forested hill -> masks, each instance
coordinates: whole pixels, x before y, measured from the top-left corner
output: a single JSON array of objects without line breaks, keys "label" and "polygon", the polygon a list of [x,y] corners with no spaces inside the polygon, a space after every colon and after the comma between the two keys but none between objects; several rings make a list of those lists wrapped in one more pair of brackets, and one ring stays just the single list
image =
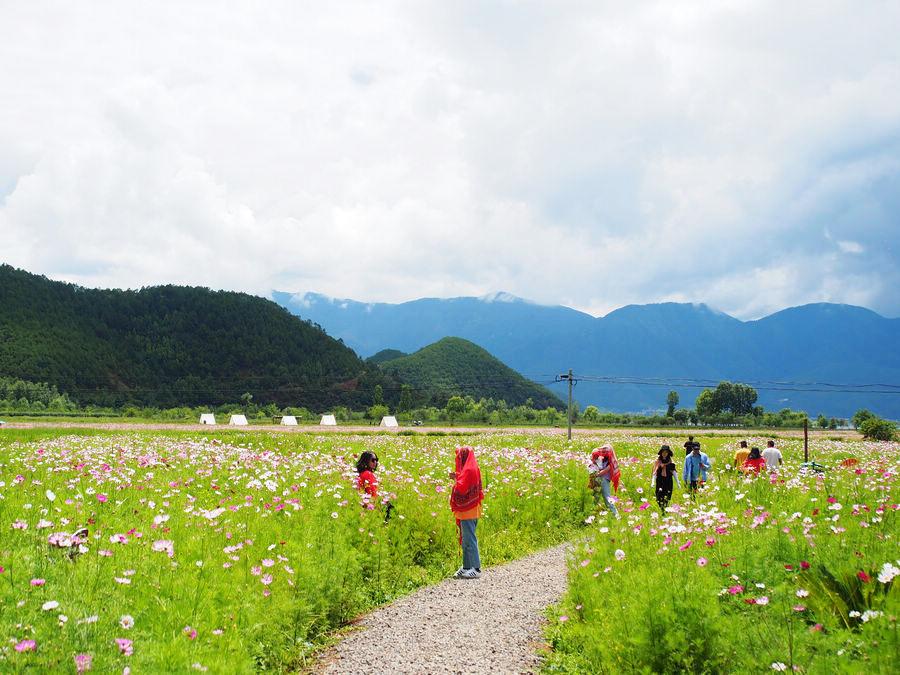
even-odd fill
[{"label": "forested hill", "polygon": [[386,393],[398,390],[375,366],[365,364],[352,350],[327,335],[319,327],[303,321],[271,301],[246,294],[188,287],[162,286],[133,291],[89,289],[54,281],[4,265],[0,267],[0,375],[53,384],[79,402],[106,405],[133,404],[163,406],[218,404],[239,401],[244,392],[252,393],[255,402],[303,406],[319,411],[336,404],[358,408],[370,405],[375,384],[382,384]]},{"label": "forested hill", "polygon": [[534,408],[556,407],[564,410],[565,405],[559,398],[547,389],[528,380],[480,347],[462,338],[448,337],[425,347],[410,355],[382,362],[381,366],[384,371],[413,386],[420,402],[441,406],[453,395],[469,395],[476,399],[481,397],[504,401],[509,405],[520,405],[531,399]]}]

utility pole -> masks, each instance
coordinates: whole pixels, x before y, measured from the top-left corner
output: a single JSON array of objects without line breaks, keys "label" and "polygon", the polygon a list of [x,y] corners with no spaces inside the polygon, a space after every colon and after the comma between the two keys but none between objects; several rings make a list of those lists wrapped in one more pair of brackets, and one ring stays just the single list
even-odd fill
[{"label": "utility pole", "polygon": [[808,418],[804,418],[804,462],[808,463],[809,459],[808,448]]},{"label": "utility pole", "polygon": [[558,375],[558,381],[568,381],[568,397],[567,418],[568,426],[567,437],[570,441],[572,437],[572,400],[573,378],[573,373],[572,369],[569,369],[567,374]]}]

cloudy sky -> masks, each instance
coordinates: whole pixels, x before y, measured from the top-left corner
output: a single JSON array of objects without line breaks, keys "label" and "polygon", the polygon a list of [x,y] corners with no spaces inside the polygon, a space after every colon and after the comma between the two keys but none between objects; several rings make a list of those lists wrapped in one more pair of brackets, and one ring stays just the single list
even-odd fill
[{"label": "cloudy sky", "polygon": [[824,301],[858,304],[900,317],[900,3],[886,1],[808,2],[723,1],[719,2],[444,2],[44,2],[0,3],[0,262],[91,287],[126,287],[178,283],[259,293],[314,291],[368,302],[508,292],[544,303],[568,305],[600,315],[625,304],[671,300],[705,302],[745,320],[796,304]]}]

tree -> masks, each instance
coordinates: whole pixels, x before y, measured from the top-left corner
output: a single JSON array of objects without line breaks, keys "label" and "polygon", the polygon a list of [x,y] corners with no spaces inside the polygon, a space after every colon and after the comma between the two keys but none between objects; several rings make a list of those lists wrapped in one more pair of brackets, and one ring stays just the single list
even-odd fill
[{"label": "tree", "polygon": [[242,407],[246,410],[249,406],[253,398],[253,394],[246,392],[241,395],[241,403]]},{"label": "tree", "polygon": [[584,410],[581,417],[583,422],[590,424],[597,424],[600,420],[600,413],[599,409],[595,406],[589,405]]},{"label": "tree", "polygon": [[819,414],[816,421],[816,424],[819,428],[824,429],[828,428],[828,420],[823,414]]},{"label": "tree", "polygon": [[861,429],[862,423],[868,419],[877,418],[875,414],[870,411],[866,409],[860,409],[853,415],[852,419],[852,423],[854,428]]},{"label": "tree", "polygon": [[447,415],[452,426],[454,420],[465,413],[467,409],[467,404],[465,399],[460,396],[451,396],[447,402],[445,409]]},{"label": "tree", "polygon": [[882,441],[890,441],[894,438],[896,427],[893,422],[872,416],[862,422],[860,426],[860,430],[863,434],[864,438]]},{"label": "tree", "polygon": [[677,392],[673,390],[668,393],[667,398],[667,411],[666,415],[669,417],[675,416],[674,415],[675,410],[679,402],[679,396]]},{"label": "tree", "polygon": [[401,387],[400,397],[397,409],[398,412],[406,412],[412,409],[412,387],[408,384],[403,384]]},{"label": "tree", "polygon": [[384,404],[383,397],[383,389],[380,384],[376,384],[374,388],[373,397],[373,405],[378,406]]},{"label": "tree", "polygon": [[369,408],[367,412],[368,418],[372,420],[381,420],[385,416],[389,414],[389,411],[388,407],[382,404],[374,405]]},{"label": "tree", "polygon": [[719,413],[721,409],[715,395],[713,390],[709,389],[704,389],[697,398],[695,406],[698,418],[702,419],[711,417]]}]

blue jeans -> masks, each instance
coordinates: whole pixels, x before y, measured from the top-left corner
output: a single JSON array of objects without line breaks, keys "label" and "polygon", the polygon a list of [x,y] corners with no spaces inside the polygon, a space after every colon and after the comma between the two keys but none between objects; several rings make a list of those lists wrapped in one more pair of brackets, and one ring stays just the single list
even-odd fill
[{"label": "blue jeans", "polygon": [[474,568],[480,570],[481,567],[476,530],[478,519],[460,520],[460,525],[462,540],[463,562],[463,567],[467,569]]},{"label": "blue jeans", "polygon": [[[604,478],[600,478],[600,485],[599,489],[607,508],[614,516],[617,515],[617,510],[611,499],[611,480]],[[597,492],[598,488],[594,487],[595,499],[597,502]]]}]

